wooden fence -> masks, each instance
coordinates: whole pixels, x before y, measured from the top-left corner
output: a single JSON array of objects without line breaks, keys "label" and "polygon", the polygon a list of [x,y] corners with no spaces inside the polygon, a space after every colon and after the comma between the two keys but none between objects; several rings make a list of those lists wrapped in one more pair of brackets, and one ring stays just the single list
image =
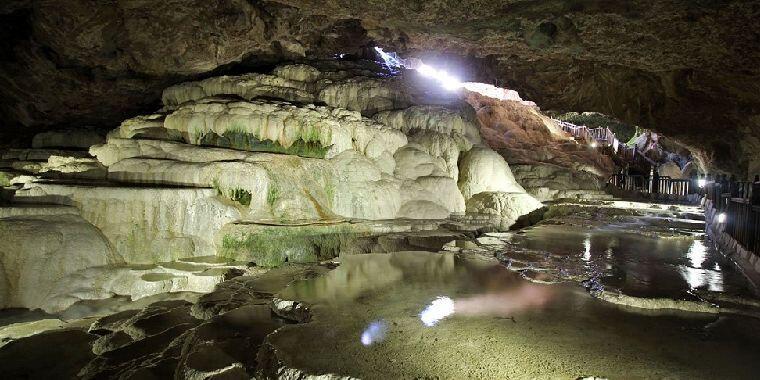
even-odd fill
[{"label": "wooden fence", "polygon": [[711,201],[712,206],[716,211],[716,215],[724,214],[726,226],[724,230],[748,251],[752,252],[756,255],[760,255],[760,205],[751,204],[753,188],[751,182],[736,182],[731,184],[711,183],[705,187],[705,197]]},{"label": "wooden fence", "polygon": [[675,179],[665,176],[661,177],[655,182],[650,176],[640,175],[630,175],[618,174],[612,176],[608,182],[609,184],[622,190],[638,192],[676,201],[686,201],[693,188],[692,181],[687,179]]}]

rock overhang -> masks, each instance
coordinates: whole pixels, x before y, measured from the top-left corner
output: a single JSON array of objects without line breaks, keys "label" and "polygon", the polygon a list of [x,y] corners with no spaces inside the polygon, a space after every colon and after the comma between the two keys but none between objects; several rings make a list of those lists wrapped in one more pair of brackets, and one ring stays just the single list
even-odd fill
[{"label": "rock overhang", "polygon": [[[3,31],[7,59],[0,63],[3,100],[0,110],[4,135],[19,135],[20,128],[94,124],[110,129],[122,119],[156,108],[162,88],[185,80],[239,71],[244,67],[264,67],[286,61],[336,57],[360,57],[374,44],[412,56],[438,59],[462,68],[464,75],[480,81],[504,83],[545,108],[567,111],[597,111],[662,132],[715,156],[717,166],[737,172],[756,167],[756,159],[749,158],[757,148],[759,93],[756,19],[760,11],[759,3],[742,1],[704,2],[634,2],[614,3],[593,1],[495,2],[350,1],[346,2],[287,0],[253,4],[236,0],[211,8],[196,1],[182,1],[170,9],[153,5],[90,4],[71,0],[62,15],[59,4],[48,2],[14,1],[0,9],[3,18],[9,21]],[[174,33],[161,32],[170,24]]]}]

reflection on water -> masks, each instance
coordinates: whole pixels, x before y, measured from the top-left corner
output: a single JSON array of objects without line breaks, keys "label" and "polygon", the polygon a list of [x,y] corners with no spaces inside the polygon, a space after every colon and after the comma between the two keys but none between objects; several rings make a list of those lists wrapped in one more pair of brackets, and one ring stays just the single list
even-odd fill
[{"label": "reflection on water", "polygon": [[[294,283],[278,295],[284,299],[302,300],[309,304],[313,315],[311,322],[281,329],[269,338],[284,364],[314,374],[332,373],[363,378],[573,378],[592,375],[614,378],[698,378],[702,377],[749,378],[759,370],[760,362],[752,362],[760,353],[760,335],[747,331],[760,331],[757,321],[723,316],[717,323],[714,315],[651,311],[646,313],[616,306],[593,298],[576,284],[538,285],[526,281],[496,262],[471,255],[407,252],[388,254],[373,254],[344,257],[340,266],[325,276]],[[617,245],[592,233],[589,237],[590,265],[601,257],[607,259],[609,247],[616,267],[623,261],[617,250],[627,242],[622,237]],[[585,232],[574,243],[576,258],[585,252]],[[710,350],[710,361],[704,361],[699,354]],[[682,258],[681,265],[691,265],[690,259]],[[682,274],[671,268],[679,279]]]},{"label": "reflection on water", "polygon": [[564,226],[542,225],[528,229],[523,233],[514,235],[511,240],[512,246],[505,249],[505,257],[523,259],[530,266],[559,273],[559,278],[598,278],[604,286],[619,290],[633,296],[648,297],[691,298],[690,291],[696,289],[743,295],[751,295],[747,281],[719,252],[705,242],[705,237],[701,235],[691,238],[668,239],[629,233],[625,228],[583,229]]},{"label": "reflection on water", "polygon": [[362,333],[360,339],[362,344],[366,346],[377,343],[381,342],[385,339],[388,329],[387,323],[384,320],[372,321],[368,326]]},{"label": "reflection on water", "polygon": [[584,246],[584,252],[582,258],[584,261],[589,262],[591,259],[591,242],[590,235],[587,235],[583,242]]},{"label": "reflection on water", "polygon": [[312,280],[295,282],[283,291],[282,298],[333,304],[350,303],[366,291],[387,289],[400,282],[435,282],[446,283],[450,278],[461,275],[461,268],[455,268],[454,262],[455,258],[453,254],[427,255],[416,252],[401,252],[392,255],[384,254],[354,255],[342,257],[340,266],[326,275]]},{"label": "reflection on water", "polygon": [[466,296],[456,297],[450,294],[440,294],[433,297],[427,306],[420,305],[419,319],[427,326],[433,326],[451,314],[506,316],[514,311],[543,306],[551,297],[551,288],[523,281],[494,262],[463,260],[452,253],[399,252],[391,254],[371,254],[347,256],[343,258],[339,267],[322,277],[293,283],[281,293],[281,298],[328,305],[351,304],[368,292],[393,291],[397,286],[434,287],[445,286],[454,283],[464,285]]},{"label": "reflection on water", "polygon": [[451,315],[455,312],[455,303],[451,298],[444,296],[439,296],[430,303],[419,315],[420,319],[424,325],[431,327],[436,325],[441,320]]}]

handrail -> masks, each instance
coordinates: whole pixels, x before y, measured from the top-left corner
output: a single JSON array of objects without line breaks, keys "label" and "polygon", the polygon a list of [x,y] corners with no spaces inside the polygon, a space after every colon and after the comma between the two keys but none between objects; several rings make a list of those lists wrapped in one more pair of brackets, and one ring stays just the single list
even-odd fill
[{"label": "handrail", "polygon": [[[650,178],[648,175],[635,175],[617,174],[610,177],[608,183],[613,186],[623,190],[640,192],[646,194],[657,194],[684,201],[688,198],[694,188],[692,180],[686,179],[674,179],[667,176]],[[657,182],[653,179],[657,178]]]},{"label": "handrail", "polygon": [[716,215],[721,215],[718,220],[719,223],[725,223],[724,231],[738,242],[745,249],[760,257],[760,205],[758,199],[751,194],[757,190],[757,186],[747,182],[740,182],[726,183],[714,182],[705,185],[705,196],[714,210]]},{"label": "handrail", "polygon": [[562,129],[565,132],[574,138],[587,141],[591,140],[601,147],[612,147],[614,152],[622,158],[635,164],[639,161],[643,160],[642,166],[648,165],[655,166],[658,164],[639,151],[637,146],[629,147],[618,140],[612,130],[607,127],[590,128],[573,124],[568,122],[552,118]]}]

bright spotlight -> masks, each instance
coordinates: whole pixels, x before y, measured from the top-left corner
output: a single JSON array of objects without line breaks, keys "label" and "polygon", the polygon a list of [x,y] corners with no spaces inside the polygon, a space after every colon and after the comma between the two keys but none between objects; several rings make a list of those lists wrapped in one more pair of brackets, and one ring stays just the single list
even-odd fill
[{"label": "bright spotlight", "polygon": [[596,148],[598,145],[596,141],[592,142],[590,144],[591,149],[592,148]]},{"label": "bright spotlight", "polygon": [[420,319],[423,323],[425,325],[429,327],[435,326],[439,321],[454,313],[454,303],[451,298],[444,296],[439,296],[427,307],[419,314]]},{"label": "bright spotlight", "polygon": [[703,178],[699,179],[698,178],[697,185],[698,183],[698,187],[702,188],[706,186],[706,179],[701,179]]},{"label": "bright spotlight", "polygon": [[430,66],[426,64],[423,63],[418,66],[416,70],[422,75],[428,77],[433,77],[437,76],[437,70]]},{"label": "bright spotlight", "polygon": [[718,223],[724,223],[726,219],[726,214],[724,213],[720,213],[718,216]]},{"label": "bright spotlight", "polygon": [[457,78],[449,74],[445,71],[436,69],[426,64],[422,63],[415,68],[420,75],[438,80],[445,89],[450,90],[454,90],[459,88],[463,85],[461,81]]},{"label": "bright spotlight", "polygon": [[462,87],[462,83],[456,78],[443,71],[441,71],[438,78],[444,88],[451,91],[455,90]]}]

